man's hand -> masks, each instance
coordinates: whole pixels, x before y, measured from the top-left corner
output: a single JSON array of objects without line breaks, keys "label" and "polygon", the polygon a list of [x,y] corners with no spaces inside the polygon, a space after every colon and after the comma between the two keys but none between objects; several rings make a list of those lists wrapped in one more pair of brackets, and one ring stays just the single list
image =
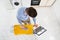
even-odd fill
[{"label": "man's hand", "polygon": [[28,29],[23,25],[21,25],[22,30],[23,29]]},{"label": "man's hand", "polygon": [[38,24],[35,24],[32,26],[37,27],[38,27]]}]

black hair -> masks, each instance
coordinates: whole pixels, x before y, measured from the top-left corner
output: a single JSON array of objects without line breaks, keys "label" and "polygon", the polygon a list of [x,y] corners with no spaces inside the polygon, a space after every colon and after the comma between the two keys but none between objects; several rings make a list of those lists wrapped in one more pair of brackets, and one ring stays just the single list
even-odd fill
[{"label": "black hair", "polygon": [[32,8],[34,7],[28,7],[30,8],[26,8],[26,11],[29,16],[34,18],[35,17],[37,16],[37,12],[36,9]]}]

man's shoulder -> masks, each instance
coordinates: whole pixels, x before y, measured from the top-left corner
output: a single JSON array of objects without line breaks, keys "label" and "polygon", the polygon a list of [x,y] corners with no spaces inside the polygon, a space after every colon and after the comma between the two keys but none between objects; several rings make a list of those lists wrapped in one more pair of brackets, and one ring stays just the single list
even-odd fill
[{"label": "man's shoulder", "polygon": [[24,10],[28,7],[20,7],[18,10],[18,12],[26,11]]}]

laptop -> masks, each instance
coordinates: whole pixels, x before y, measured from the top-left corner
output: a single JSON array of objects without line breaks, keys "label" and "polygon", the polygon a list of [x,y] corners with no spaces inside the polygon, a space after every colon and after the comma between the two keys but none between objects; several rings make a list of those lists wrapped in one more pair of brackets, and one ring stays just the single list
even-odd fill
[{"label": "laptop", "polygon": [[47,31],[44,27],[40,26],[39,27],[33,30],[33,34],[37,34],[39,36],[45,32]]}]

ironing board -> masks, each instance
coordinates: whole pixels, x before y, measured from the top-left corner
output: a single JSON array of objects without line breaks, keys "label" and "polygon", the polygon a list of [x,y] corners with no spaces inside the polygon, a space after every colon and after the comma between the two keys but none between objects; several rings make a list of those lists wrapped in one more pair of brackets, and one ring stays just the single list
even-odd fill
[{"label": "ironing board", "polygon": [[28,34],[33,34],[33,25],[29,24],[23,26],[27,27],[27,30],[21,29],[21,26],[19,24],[15,24],[14,27],[14,34],[17,35]]}]

